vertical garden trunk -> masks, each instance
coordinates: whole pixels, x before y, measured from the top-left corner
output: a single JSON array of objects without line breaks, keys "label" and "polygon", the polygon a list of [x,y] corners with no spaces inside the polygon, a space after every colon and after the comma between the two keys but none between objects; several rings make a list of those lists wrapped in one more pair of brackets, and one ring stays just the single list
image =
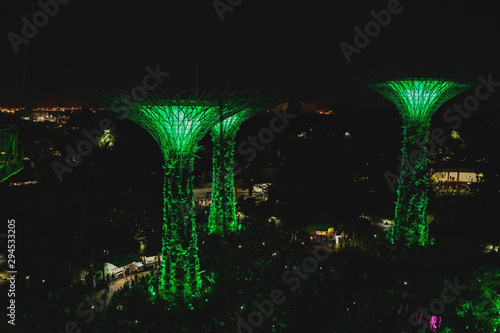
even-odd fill
[{"label": "vertical garden trunk", "polygon": [[427,175],[428,151],[426,144],[429,137],[429,122],[425,120],[404,120],[403,133],[401,169],[399,180],[399,186],[397,190],[398,197],[395,209],[395,222],[391,232],[393,242],[406,242],[407,245],[427,245],[428,239],[428,231],[427,212],[429,183]]},{"label": "vertical garden trunk", "polygon": [[192,176],[194,157],[191,153],[185,154],[177,153],[178,156],[171,156],[165,164],[164,203],[164,219],[162,241],[162,252],[163,260],[160,267],[159,290],[161,296],[165,299],[173,301],[177,298],[182,297],[185,304],[201,290],[200,266],[197,247],[197,237],[193,206],[193,176]]},{"label": "vertical garden trunk", "polygon": [[212,140],[214,144],[213,161],[212,199],[208,224],[210,233],[222,235],[224,230],[224,221],[225,219],[227,233],[233,233],[238,229],[236,216],[234,186],[234,172],[233,168],[234,152],[234,148],[235,144],[233,135],[224,138],[222,142],[219,135],[212,131]]}]

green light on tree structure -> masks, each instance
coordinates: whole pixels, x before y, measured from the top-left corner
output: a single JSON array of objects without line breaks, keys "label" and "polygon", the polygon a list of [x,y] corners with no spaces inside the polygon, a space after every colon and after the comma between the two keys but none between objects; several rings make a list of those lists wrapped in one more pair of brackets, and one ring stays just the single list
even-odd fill
[{"label": "green light on tree structure", "polygon": [[[19,152],[18,145],[18,130],[16,126],[7,124],[0,124],[0,183],[5,181],[14,175],[20,172],[23,168],[22,156]],[[15,95],[18,89],[14,89],[0,90],[0,100],[3,100],[8,97]]]},{"label": "green light on tree structure", "polygon": [[21,171],[23,168],[22,157],[18,150],[18,134],[16,129],[14,125],[0,125],[0,182],[2,182]]},{"label": "green light on tree structure", "polygon": [[107,92],[105,99],[110,103],[117,100],[128,104],[119,111],[144,128],[154,137],[161,149],[164,159],[165,176],[163,205],[164,215],[162,242],[162,253],[163,259],[160,266],[158,289],[160,296],[174,306],[182,304],[192,309],[191,302],[199,296],[202,289],[202,282],[197,245],[197,237],[193,198],[193,167],[199,141],[213,126],[222,120],[248,107],[255,92],[225,94],[222,100],[217,93],[198,94],[193,92],[174,93],[168,92],[149,94],[147,100],[139,102],[135,105],[125,101],[120,92]]},{"label": "green light on tree structure", "polygon": [[245,109],[215,125],[211,130],[212,141],[214,145],[213,156],[213,174],[210,213],[208,223],[209,233],[222,235],[226,232],[233,233],[238,230],[238,224],[236,214],[234,188],[234,166],[235,136],[242,123],[258,113],[266,109],[272,102],[261,99],[253,102],[251,108]]},{"label": "green light on tree structure", "polygon": [[500,332],[500,269],[483,266],[475,270],[467,285],[467,290],[457,297],[458,303],[456,307],[457,318],[449,318],[455,319],[454,328],[456,328],[456,332],[460,332],[465,331],[469,326],[469,330],[473,332]]},{"label": "green light on tree structure", "polygon": [[428,153],[426,145],[429,138],[429,130],[431,117],[443,103],[465,90],[470,85],[458,81],[434,78],[407,78],[403,79],[388,80],[369,85],[396,105],[403,119],[403,133],[401,171],[398,181],[397,198],[395,210],[395,222],[390,234],[391,242],[405,244],[409,246],[417,245],[426,246],[429,242],[427,214],[429,181],[427,175]]}]

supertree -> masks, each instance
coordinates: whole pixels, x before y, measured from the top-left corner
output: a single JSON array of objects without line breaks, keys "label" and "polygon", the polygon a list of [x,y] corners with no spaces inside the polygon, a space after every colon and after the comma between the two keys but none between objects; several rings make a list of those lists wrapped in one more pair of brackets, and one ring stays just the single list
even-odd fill
[{"label": "supertree", "polygon": [[161,297],[169,302],[172,307],[182,304],[192,309],[192,301],[202,294],[202,280],[197,245],[197,236],[193,198],[193,168],[195,154],[199,148],[198,143],[207,132],[220,121],[238,112],[249,108],[258,92],[235,92],[222,94],[206,92],[201,93],[189,91],[181,92],[152,92],[142,101],[132,103],[126,99],[122,91],[108,91],[99,93],[100,99],[105,99],[109,105],[118,101],[124,102],[118,111],[145,129],[155,138],[163,154],[165,175],[163,205],[164,215],[162,241],[162,259],[159,272],[158,290]]},{"label": "supertree", "polygon": [[214,146],[213,153],[213,174],[210,213],[208,223],[209,233],[222,235],[228,233],[233,233],[237,231],[238,227],[236,216],[234,185],[234,176],[235,172],[234,167],[235,137],[242,123],[257,114],[265,110],[274,103],[274,97],[262,97],[253,101],[250,108],[244,109],[224,120],[211,129],[211,135]]},{"label": "supertree", "polygon": [[380,77],[376,80],[370,80],[366,83],[372,88],[394,103],[403,119],[403,138],[401,150],[401,171],[398,179],[397,198],[395,210],[395,220],[390,235],[391,242],[411,246],[415,245],[426,246],[429,242],[427,214],[429,181],[427,175],[427,170],[429,150],[426,145],[430,135],[430,121],[433,114],[443,103],[459,94],[469,87],[469,82],[461,77],[448,78],[417,76],[407,76],[399,74],[389,74],[384,77]]}]

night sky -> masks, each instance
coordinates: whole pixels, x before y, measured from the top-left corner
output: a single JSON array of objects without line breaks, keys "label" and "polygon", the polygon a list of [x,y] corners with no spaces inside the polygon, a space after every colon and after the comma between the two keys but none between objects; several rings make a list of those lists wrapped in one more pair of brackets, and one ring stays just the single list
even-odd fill
[{"label": "night sky", "polygon": [[[266,316],[258,326],[265,332],[390,332],[409,327],[417,313],[425,314],[441,297],[447,312],[433,313],[454,331],[492,332],[499,325],[500,277],[498,208],[500,204],[500,126],[499,13],[496,0],[374,0],[370,1],[210,0],[121,1],[115,0],[0,0],[0,107],[26,108],[20,112],[1,112],[0,128],[3,122],[15,124],[19,155],[18,173],[1,183],[0,236],[7,237],[7,220],[16,220],[17,247],[8,251],[19,267],[15,302],[19,327],[26,331],[60,332],[69,320],[77,322],[84,332],[158,332],[227,332],[243,326],[239,317]],[[200,89],[262,90],[261,96],[286,96],[282,101],[292,102],[284,113],[263,112],[244,123],[234,139],[225,134],[219,138],[206,135],[195,152],[161,143],[159,148],[151,129],[136,119],[121,120],[111,111],[93,112],[97,102],[84,97],[87,89],[130,89],[143,84],[147,66],[169,73],[157,90],[194,89],[197,75]],[[488,95],[477,112],[453,114],[464,125],[453,126],[444,115],[447,108],[474,94],[474,87],[442,105],[429,126],[444,142],[433,137],[424,145],[427,123],[409,119],[403,122],[394,104],[362,83],[367,76],[388,69],[423,73],[463,73],[467,78],[488,77],[497,83],[481,88]],[[80,302],[107,284],[103,281],[92,289],[92,275],[87,275],[85,288],[78,275],[100,269],[115,256],[135,254],[141,244],[141,254],[163,254],[163,275],[170,300],[162,301],[155,279],[146,278],[130,292],[124,284],[103,313],[88,321],[79,313]],[[250,191],[237,200],[239,231],[221,236],[208,233],[209,207],[191,204],[191,184],[197,189],[196,202],[212,193],[211,207],[217,207],[215,188],[233,184],[227,169],[216,165],[231,155],[230,145],[236,144],[236,188]],[[338,44],[357,46],[355,34],[388,8],[395,11],[387,25],[371,35],[348,62]],[[22,35],[23,25],[59,1],[58,9],[16,53],[9,38]],[[331,260],[312,258],[317,228],[342,237]],[[56,122],[22,119],[36,107],[82,107],[81,112],[63,112]],[[458,182],[434,177],[439,172],[476,172],[479,182]],[[395,225],[406,233],[393,246],[383,240],[395,214]],[[312,277],[302,284],[283,280],[288,273],[298,274],[300,266]],[[196,123],[182,110],[176,113],[186,130],[193,130]],[[328,106],[333,115],[301,107],[300,102]],[[427,244],[427,215],[432,246],[408,248],[411,239]],[[273,309],[269,316],[256,303],[269,295]],[[255,195],[254,186],[270,184],[264,201]],[[203,269],[203,289],[192,287],[196,270]],[[469,290],[460,295],[446,281],[456,279]],[[276,288],[282,288],[288,300],[284,305],[273,300]],[[238,5],[219,16],[213,3]],[[111,119],[113,127],[103,135],[97,124]],[[7,140],[3,138],[6,153],[0,163],[11,165]],[[395,192],[395,180],[401,170],[401,186]],[[227,194],[220,206],[233,206]],[[454,300],[443,296],[443,290],[455,293]],[[427,183],[424,167],[435,175]],[[176,132],[173,124],[163,124],[168,132]],[[115,290],[125,282],[121,278],[114,281]],[[10,126],[3,137],[14,137]],[[0,316],[9,309],[0,303]],[[230,213],[222,213],[225,224]]]},{"label": "night sky", "polygon": [[[27,65],[25,106],[68,106],[85,103],[75,98],[72,91],[84,88],[130,88],[141,83],[148,65],[171,73],[161,87],[190,89],[195,87],[195,69],[198,64],[200,89],[227,87],[238,89],[259,89],[286,93],[291,100],[362,106],[385,103],[377,94],[368,90],[353,78],[356,74],[395,64],[437,69],[443,66],[465,65],[476,76],[495,72],[499,49],[497,40],[500,26],[494,1],[422,1],[401,1],[402,12],[392,16],[391,23],[380,31],[360,53],[352,55],[352,62],[348,64],[339,46],[342,41],[353,45],[355,25],[364,30],[365,23],[374,20],[369,11],[387,9],[388,1],[249,1],[243,1],[231,12],[224,12],[225,20],[221,22],[211,1],[73,1],[59,7],[59,12],[30,40]],[[9,32],[21,34],[23,15],[32,21],[32,0],[6,0],[1,3],[0,16],[2,59],[0,86],[15,87],[21,85],[27,45],[20,45],[20,52],[16,55],[7,36]],[[34,2],[33,14],[42,9]]]}]

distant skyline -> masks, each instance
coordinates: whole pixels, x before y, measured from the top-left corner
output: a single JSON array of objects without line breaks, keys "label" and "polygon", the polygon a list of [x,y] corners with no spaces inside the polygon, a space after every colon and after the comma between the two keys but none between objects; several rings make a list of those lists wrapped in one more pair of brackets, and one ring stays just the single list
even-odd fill
[{"label": "distant skyline", "polygon": [[19,53],[15,53],[8,37],[8,33],[22,34],[23,16],[32,22],[32,14],[42,10],[38,1],[24,0],[8,0],[0,4],[2,58],[0,87],[17,87],[23,82],[23,70],[27,62],[24,106],[70,106],[80,104],[70,91],[85,88],[131,88],[142,82],[146,66],[159,66],[170,74],[161,87],[191,89],[195,87],[195,75],[197,66],[200,90],[228,86],[239,90],[248,88],[282,92],[299,101],[325,100],[340,105],[373,106],[385,105],[381,98],[353,79],[354,73],[397,64],[438,68],[443,65],[466,65],[478,75],[496,72],[499,49],[496,42],[500,28],[494,3],[449,0],[431,1],[400,1],[399,11],[357,54],[353,54],[349,65],[339,45],[343,42],[354,45],[355,27],[364,30],[367,23],[375,20],[372,13],[387,9],[391,1],[360,1],[334,3],[320,1],[293,3],[281,0],[271,2],[245,1],[224,14],[224,22],[220,21],[211,1],[165,3],[108,1],[104,3],[93,0],[83,2],[62,0],[58,10],[26,45],[19,45]]}]

